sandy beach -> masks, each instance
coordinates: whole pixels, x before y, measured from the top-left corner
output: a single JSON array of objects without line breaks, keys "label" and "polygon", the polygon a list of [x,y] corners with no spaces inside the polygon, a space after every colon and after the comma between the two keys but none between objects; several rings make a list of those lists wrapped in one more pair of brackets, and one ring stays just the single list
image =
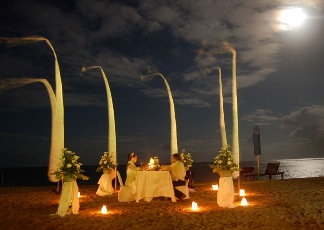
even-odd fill
[{"label": "sandy beach", "polygon": [[[60,195],[53,192],[56,186],[44,187],[0,187],[0,229],[121,229],[324,229],[324,177],[315,178],[278,180],[251,181],[241,183],[241,188],[245,189],[248,206],[240,206],[241,197],[236,196],[236,209],[219,208],[216,201],[217,192],[211,189],[211,183],[195,184],[195,192],[190,193],[191,199],[175,203],[156,198],[149,203],[144,201],[124,203],[117,202],[117,194],[107,197],[100,197],[95,195],[97,185],[78,186],[81,193],[79,215],[70,214],[63,217],[49,215],[56,212]],[[191,211],[191,201],[198,202],[199,211]],[[109,214],[104,215],[99,212],[103,204],[107,206]]]}]

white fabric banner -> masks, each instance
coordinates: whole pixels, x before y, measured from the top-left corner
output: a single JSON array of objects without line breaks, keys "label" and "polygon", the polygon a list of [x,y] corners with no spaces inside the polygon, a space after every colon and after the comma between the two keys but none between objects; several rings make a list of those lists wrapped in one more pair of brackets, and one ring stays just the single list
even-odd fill
[{"label": "white fabric banner", "polygon": [[220,177],[219,182],[219,187],[217,195],[217,204],[221,207],[233,208],[235,207],[233,203],[234,203],[234,187],[232,178],[231,176],[229,177]]},{"label": "white fabric banner", "polygon": [[66,215],[68,212],[69,206],[72,205],[71,210],[73,214],[78,214],[79,208],[79,207],[78,186],[75,180],[72,182],[64,182],[63,185],[60,200],[60,202],[57,213],[56,214],[62,217]]}]

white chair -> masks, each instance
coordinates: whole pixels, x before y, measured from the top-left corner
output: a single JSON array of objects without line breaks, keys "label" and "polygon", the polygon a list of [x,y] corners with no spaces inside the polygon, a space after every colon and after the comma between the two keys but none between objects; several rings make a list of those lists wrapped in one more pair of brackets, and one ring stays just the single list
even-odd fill
[{"label": "white chair", "polygon": [[123,187],[124,186],[123,181],[119,172],[120,171],[117,171],[117,175],[118,181],[120,185],[120,187]]},{"label": "white chair", "polygon": [[185,194],[187,196],[183,199],[190,199],[189,193],[188,182],[187,180],[186,183],[186,184],[182,186],[178,186],[174,188]]}]

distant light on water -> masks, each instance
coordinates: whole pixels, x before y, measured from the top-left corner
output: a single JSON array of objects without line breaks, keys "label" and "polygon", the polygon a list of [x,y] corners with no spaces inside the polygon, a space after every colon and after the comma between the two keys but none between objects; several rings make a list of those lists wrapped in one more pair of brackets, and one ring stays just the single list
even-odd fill
[{"label": "distant light on water", "polygon": [[279,170],[285,172],[284,177],[285,179],[294,178],[302,178],[317,177],[324,176],[324,158],[303,158],[301,159],[286,159],[276,160],[280,162],[280,165]]}]

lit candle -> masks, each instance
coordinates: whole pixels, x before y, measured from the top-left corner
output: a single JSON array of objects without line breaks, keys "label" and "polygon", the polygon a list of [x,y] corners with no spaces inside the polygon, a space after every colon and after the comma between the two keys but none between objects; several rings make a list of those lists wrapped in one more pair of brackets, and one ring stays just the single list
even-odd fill
[{"label": "lit candle", "polygon": [[192,210],[194,211],[198,210],[198,206],[196,202],[192,202]]},{"label": "lit candle", "polygon": [[154,162],[153,158],[150,158],[150,160],[149,167],[152,168],[154,167]]},{"label": "lit candle", "polygon": [[245,196],[245,190],[244,189],[240,189],[240,196]]},{"label": "lit candle", "polygon": [[106,205],[103,205],[102,210],[101,208],[101,213],[104,214],[108,214],[108,211]]},{"label": "lit candle", "polygon": [[247,198],[243,198],[241,201],[241,206],[247,206],[248,204],[247,200],[245,199]]},{"label": "lit candle", "polygon": [[212,190],[218,190],[218,184],[216,185],[212,185]]},{"label": "lit candle", "polygon": [[79,191],[78,194],[79,199],[81,196]]}]

